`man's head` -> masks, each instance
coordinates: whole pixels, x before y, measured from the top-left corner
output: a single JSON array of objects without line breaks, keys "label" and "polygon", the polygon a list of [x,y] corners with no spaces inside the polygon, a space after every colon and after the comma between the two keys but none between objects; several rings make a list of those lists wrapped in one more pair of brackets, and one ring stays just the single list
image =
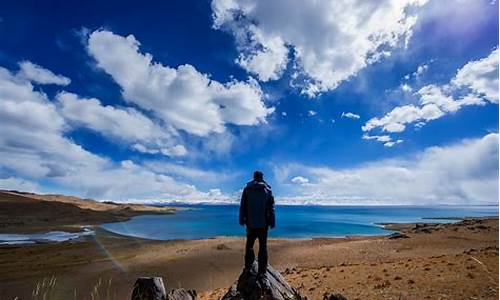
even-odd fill
[{"label": "man's head", "polygon": [[263,181],[263,173],[260,171],[256,171],[253,173],[253,177],[255,181]]}]

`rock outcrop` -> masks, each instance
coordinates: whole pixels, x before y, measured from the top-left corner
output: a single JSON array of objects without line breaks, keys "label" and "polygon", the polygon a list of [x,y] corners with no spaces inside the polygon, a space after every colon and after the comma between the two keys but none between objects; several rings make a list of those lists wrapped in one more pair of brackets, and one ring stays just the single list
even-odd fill
[{"label": "rock outcrop", "polygon": [[[270,265],[264,277],[257,277],[257,262],[254,262],[251,270],[242,272],[237,281],[228,290],[221,300],[307,300],[308,298],[302,295],[285,281],[283,276]],[[131,300],[197,300],[197,294],[195,290],[173,289],[167,293],[161,277],[139,277],[134,285]],[[342,294],[324,294],[324,300],[347,300]]]},{"label": "rock outcrop", "polygon": [[222,300],[258,300],[262,299],[271,300],[301,300],[306,298],[299,294],[294,288],[289,285],[279,272],[275,270],[272,266],[268,266],[266,274],[263,279],[257,278],[257,264],[255,261],[250,271],[243,271],[236,282],[231,286],[227,293],[223,296]]}]

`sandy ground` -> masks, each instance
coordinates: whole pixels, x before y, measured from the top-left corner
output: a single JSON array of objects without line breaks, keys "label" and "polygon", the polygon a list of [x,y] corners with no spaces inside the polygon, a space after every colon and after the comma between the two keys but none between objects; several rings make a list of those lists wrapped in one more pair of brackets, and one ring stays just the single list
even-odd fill
[{"label": "sandy ground", "polygon": [[[321,299],[324,293],[339,292],[351,299],[498,299],[498,219],[470,220],[451,225],[421,226],[416,229],[411,225],[401,227],[409,237],[391,240],[387,237],[358,237],[354,238],[299,240],[271,239],[269,243],[270,263],[285,275],[286,279],[303,294],[313,299]],[[0,246],[0,299],[31,299],[37,284],[46,286],[38,289],[50,295],[49,299],[129,299],[132,286],[138,276],[162,276],[167,288],[183,287],[197,290],[201,299],[219,299],[238,276],[242,269],[244,240],[240,238],[219,238],[191,241],[173,241],[165,242],[128,238],[97,229],[96,236],[81,241],[21,246]]]}]

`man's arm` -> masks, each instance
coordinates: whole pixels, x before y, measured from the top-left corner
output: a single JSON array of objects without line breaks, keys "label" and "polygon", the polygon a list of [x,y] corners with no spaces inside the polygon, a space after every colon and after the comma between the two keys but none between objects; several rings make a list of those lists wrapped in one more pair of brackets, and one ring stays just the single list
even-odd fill
[{"label": "man's arm", "polygon": [[247,220],[247,197],[246,188],[245,188],[242,193],[240,206],[239,219],[239,224],[243,226],[244,225],[246,224]]},{"label": "man's arm", "polygon": [[271,229],[275,227],[275,209],[274,205],[275,203],[273,194],[271,189],[269,189],[268,201],[267,214],[267,220],[268,224]]}]

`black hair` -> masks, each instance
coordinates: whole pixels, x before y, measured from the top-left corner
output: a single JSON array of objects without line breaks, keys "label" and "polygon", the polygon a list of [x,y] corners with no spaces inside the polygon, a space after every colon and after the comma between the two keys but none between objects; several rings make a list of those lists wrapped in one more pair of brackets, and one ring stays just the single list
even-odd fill
[{"label": "black hair", "polygon": [[261,181],[263,180],[263,173],[260,171],[255,171],[253,174],[253,176],[254,180]]}]

